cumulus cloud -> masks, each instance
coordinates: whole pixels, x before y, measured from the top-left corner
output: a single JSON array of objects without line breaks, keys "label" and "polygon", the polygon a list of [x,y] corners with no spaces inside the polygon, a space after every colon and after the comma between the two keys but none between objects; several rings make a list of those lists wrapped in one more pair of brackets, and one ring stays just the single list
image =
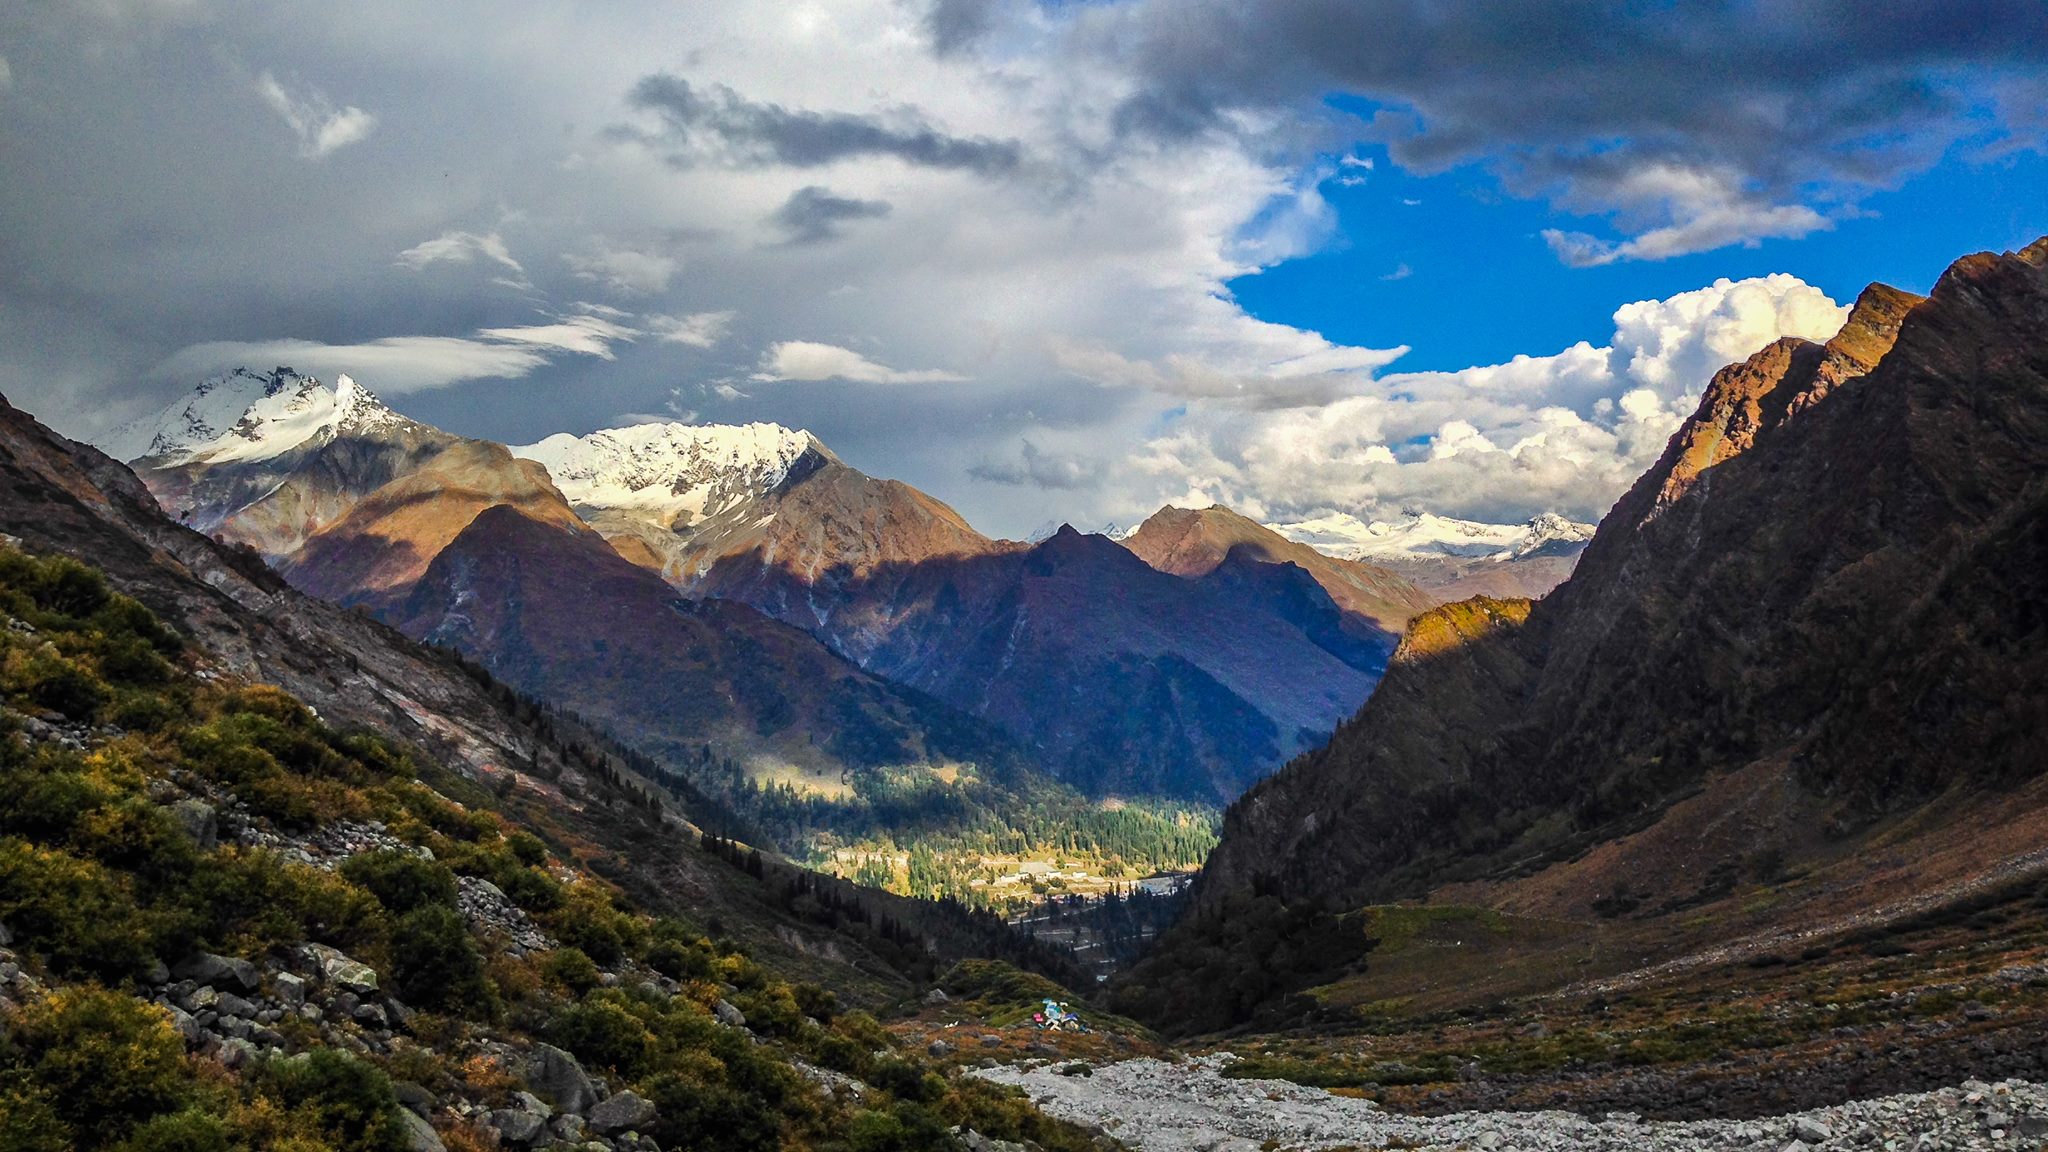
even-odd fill
[{"label": "cumulus cloud", "polygon": [[642,318],[648,329],[662,342],[679,344],[702,349],[712,348],[725,337],[737,315],[733,310],[698,312],[680,316],[650,315]]},{"label": "cumulus cloud", "polygon": [[1301,337],[1282,359],[1261,360],[1254,354],[1223,359],[1217,354],[1171,353],[1155,361],[1129,358],[1102,344],[1085,345],[1057,342],[1053,362],[1067,371],[1105,387],[1144,389],[1167,397],[1216,402],[1259,410],[1318,405],[1357,392],[1370,382],[1372,372],[1398,359],[1407,347],[1384,350],[1335,345],[1312,333],[1284,330]]},{"label": "cumulus cloud", "polygon": [[807,341],[786,341],[773,344],[764,355],[754,379],[761,382],[844,380],[861,383],[898,384],[956,382],[966,380],[964,376],[940,370],[899,370],[880,364],[844,347]]},{"label": "cumulus cloud", "polygon": [[304,96],[294,96],[267,70],[257,78],[257,91],[263,100],[298,136],[300,154],[309,159],[318,159],[367,137],[378,123],[373,115],[354,105],[337,108],[317,91],[307,89]]},{"label": "cumulus cloud", "polygon": [[1371,519],[1418,505],[1446,514],[1510,521],[1550,510],[1595,520],[1658,453],[1714,371],[1785,335],[1824,340],[1839,329],[1847,310],[1794,276],[1776,274],[1625,305],[1614,313],[1614,335],[1605,348],[1581,343],[1560,353],[1449,372],[1391,374],[1375,379],[1368,390],[1324,404],[1248,414],[1211,408],[1194,408],[1149,443],[1132,467],[1163,493],[1191,491],[1266,518],[1302,518],[1338,510]]},{"label": "cumulus cloud", "polygon": [[657,252],[641,251],[599,238],[593,241],[590,253],[566,253],[563,258],[578,279],[599,283],[622,295],[643,295],[666,291],[681,263],[672,256]]},{"label": "cumulus cloud", "polygon": [[861,157],[885,156],[919,167],[966,170],[989,176],[1011,172],[1021,163],[1022,147],[1016,140],[952,136],[930,125],[918,110],[905,108],[882,116],[790,110],[777,104],[751,101],[719,83],[700,89],[680,77],[664,72],[644,76],[631,90],[629,104],[656,117],[662,129],[653,134],[628,126],[614,128],[614,135],[663,147],[672,165],[687,166],[707,159],[742,166],[778,164],[807,169]]},{"label": "cumulus cloud", "polygon": [[890,213],[891,205],[885,201],[860,199],[838,196],[819,186],[813,185],[798,189],[771,217],[772,222],[786,232],[785,243],[793,245],[817,244],[836,239],[842,234],[841,224],[851,221],[882,218]]}]

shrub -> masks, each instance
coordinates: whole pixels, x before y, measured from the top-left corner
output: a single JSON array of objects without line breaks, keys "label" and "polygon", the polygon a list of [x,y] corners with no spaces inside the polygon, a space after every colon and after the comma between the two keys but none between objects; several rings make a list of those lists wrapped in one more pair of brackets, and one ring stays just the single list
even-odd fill
[{"label": "shrub", "polygon": [[56,1113],[77,1132],[99,1143],[115,1141],[146,1120],[179,1107],[189,1092],[183,1042],[164,1011],[129,996],[90,985],[62,990],[23,1011],[19,1033],[26,1067]]},{"label": "shrub", "polygon": [[334,1049],[321,1048],[264,1064],[255,1080],[260,1091],[279,1100],[302,1124],[316,1130],[342,1152],[376,1152],[404,1146],[404,1129],[396,1113],[399,1107],[391,1083],[381,1070]]},{"label": "shrub", "polygon": [[561,1011],[546,1029],[551,1038],[591,1067],[611,1069],[630,1080],[645,1071],[653,1047],[653,1038],[642,1021],[612,999],[598,992]]},{"label": "shrub", "polygon": [[579,996],[598,986],[601,977],[598,968],[588,955],[573,947],[561,947],[547,954],[540,962],[541,973],[547,978]]},{"label": "shrub", "polygon": [[140,971],[154,959],[153,923],[139,911],[121,878],[96,863],[56,850],[40,849],[12,837],[0,840],[0,918],[23,937],[27,948],[39,953],[54,970],[65,975],[90,975],[117,981]]},{"label": "shrub", "polygon": [[664,1148],[685,1148],[707,1152],[770,1152],[782,1146],[780,1118],[756,1101],[730,1087],[684,1073],[667,1071],[650,1079],[644,1093],[659,1109],[652,1131]]},{"label": "shrub", "polygon": [[392,931],[393,975],[402,998],[416,1005],[479,1019],[493,1018],[499,1008],[495,991],[485,976],[483,960],[460,913],[447,905],[426,904],[402,916]]},{"label": "shrub", "polygon": [[0,1152],[70,1152],[76,1146],[73,1134],[51,1105],[47,1094],[16,1075],[15,1082],[0,1090]]},{"label": "shrub", "polygon": [[181,1112],[156,1117],[143,1123],[124,1141],[117,1146],[116,1152],[230,1152],[233,1147],[227,1125],[220,1119],[201,1111],[189,1109]]},{"label": "shrub", "polygon": [[341,874],[350,881],[370,891],[392,915],[403,915],[431,905],[453,908],[456,904],[458,888],[454,873],[444,864],[401,849],[390,849],[356,855],[341,866]]}]

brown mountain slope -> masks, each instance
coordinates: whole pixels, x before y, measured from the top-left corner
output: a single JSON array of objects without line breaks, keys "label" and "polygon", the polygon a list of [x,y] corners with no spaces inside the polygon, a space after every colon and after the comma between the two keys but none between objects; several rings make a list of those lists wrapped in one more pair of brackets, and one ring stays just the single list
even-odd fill
[{"label": "brown mountain slope", "polygon": [[1307,572],[1351,619],[1348,623],[1362,636],[1383,641],[1388,634],[1398,635],[1410,618],[1438,601],[1389,568],[1329,557],[1306,545],[1290,541],[1264,526],[1219,505],[1199,510],[1164,507],[1120,542],[1154,568],[1180,576],[1204,576],[1218,569],[1234,552],[1267,564],[1294,564]]},{"label": "brown mountain slope", "polygon": [[581,524],[538,464],[514,459],[505,447],[485,441],[458,441],[384,485],[364,494],[343,514],[308,537],[300,549],[278,565],[295,587],[344,605],[384,606],[406,595],[431,562],[482,510],[507,505],[543,522],[580,530]]},{"label": "brown mountain slope", "polygon": [[[1661,459],[1609,513],[1571,580],[1531,608],[1475,601],[1420,618],[1376,696],[1326,747],[1296,762],[1235,805],[1204,881],[1201,908],[1137,979],[1165,1004],[1195,994],[1209,981],[1185,962],[1221,948],[1217,915],[1255,894],[1285,907],[1337,909],[1427,893],[1569,919],[1631,914],[1665,951],[1725,942],[1732,926],[1763,933],[1797,916],[1838,916],[1992,871],[2044,821],[2039,803],[2014,805],[2048,757],[2048,401],[2048,248],[1964,258],[1924,301],[1878,286],[1863,295],[1842,334],[1824,346],[1784,340],[1719,374]],[[1793,899],[1704,914],[1791,867],[1827,877]],[[1918,850],[1930,864],[1901,878],[1885,862]]]},{"label": "brown mountain slope", "polygon": [[589,718],[629,744],[669,760],[693,755],[705,747],[838,783],[842,767],[984,758],[997,754],[994,737],[938,705],[876,680],[801,632],[737,603],[687,600],[650,571],[630,563],[573,517],[537,518],[514,504],[498,504],[477,515],[432,561],[391,616],[408,633],[464,652],[508,682]]}]

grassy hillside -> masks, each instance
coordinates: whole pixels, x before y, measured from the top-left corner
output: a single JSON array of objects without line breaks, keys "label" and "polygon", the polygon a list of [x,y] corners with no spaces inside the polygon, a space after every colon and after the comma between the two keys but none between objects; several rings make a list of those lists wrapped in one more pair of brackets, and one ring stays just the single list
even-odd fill
[{"label": "grassy hillside", "polygon": [[[0,563],[0,913],[7,1042],[0,1046],[0,1144],[11,1149],[279,1149],[486,1148],[507,1137],[549,1141],[574,1129],[608,1147],[888,1149],[954,1147],[953,1126],[1052,1148],[1087,1147],[1084,1135],[983,1084],[934,1072],[899,1051],[870,1015],[843,1010],[832,991],[776,977],[704,921],[664,914],[592,865],[584,829],[503,797],[382,736],[336,730],[287,692],[234,678],[83,564],[2,550]],[[584,1120],[552,1119],[538,1135],[541,1096]]]}]

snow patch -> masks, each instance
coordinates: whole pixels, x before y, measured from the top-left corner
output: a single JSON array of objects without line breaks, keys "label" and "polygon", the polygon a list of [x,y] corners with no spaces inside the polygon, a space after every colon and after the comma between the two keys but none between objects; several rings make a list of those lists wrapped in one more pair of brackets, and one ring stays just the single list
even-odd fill
[{"label": "snow patch", "polygon": [[1544,513],[1523,524],[1491,524],[1418,513],[1393,521],[1365,522],[1345,513],[1334,513],[1320,518],[1267,526],[1290,540],[1305,544],[1333,557],[1348,560],[1417,560],[1451,558],[1503,561],[1522,558],[1548,546],[1575,546],[1591,540],[1596,526],[1572,521],[1554,513]]},{"label": "snow patch", "polygon": [[159,412],[116,429],[100,439],[100,448],[124,462],[146,459],[160,467],[197,463],[249,462],[275,458],[309,443],[401,425],[406,421],[346,374],[338,376],[332,387],[283,367],[264,375],[241,368],[209,379]]},{"label": "snow patch", "polygon": [[817,443],[809,433],[766,422],[735,426],[671,423],[645,424],[599,431],[580,437],[561,432],[530,445],[511,447],[514,456],[541,463],[567,499],[577,507],[630,513],[671,524],[729,511],[778,487],[787,477],[792,466]]}]

